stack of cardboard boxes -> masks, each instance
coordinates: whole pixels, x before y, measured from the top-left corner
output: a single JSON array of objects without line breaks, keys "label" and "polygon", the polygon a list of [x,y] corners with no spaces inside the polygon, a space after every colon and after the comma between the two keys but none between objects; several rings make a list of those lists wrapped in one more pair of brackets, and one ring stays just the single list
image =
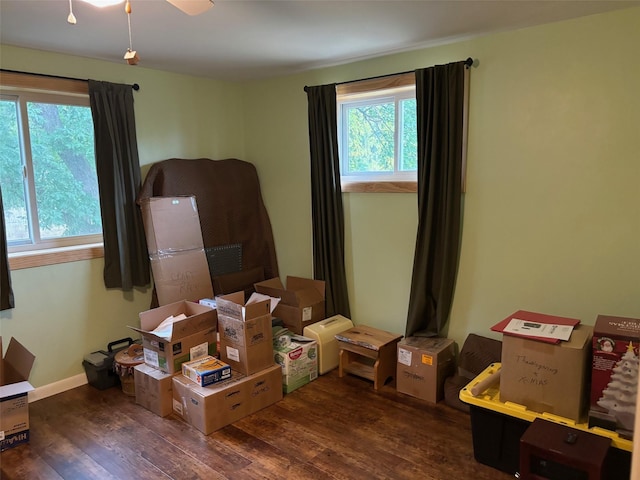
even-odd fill
[{"label": "stack of cardboard boxes", "polygon": [[[162,417],[175,413],[207,435],[226,425],[275,402],[282,398],[282,377],[280,369],[273,360],[271,318],[268,301],[245,306],[244,291],[214,299],[210,273],[203,244],[196,199],[192,197],[151,197],[141,204],[151,264],[159,307],[140,313],[140,328],[131,327],[142,335],[145,363],[134,368],[136,402]],[[174,319],[169,336],[155,330],[168,319]],[[201,369],[210,368],[206,373]]]}]

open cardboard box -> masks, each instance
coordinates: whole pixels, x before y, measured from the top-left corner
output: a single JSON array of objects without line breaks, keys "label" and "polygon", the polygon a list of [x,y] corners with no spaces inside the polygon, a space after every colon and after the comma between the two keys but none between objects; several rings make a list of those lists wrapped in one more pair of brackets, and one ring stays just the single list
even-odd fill
[{"label": "open cardboard box", "polygon": [[[36,357],[16,340],[11,338],[4,358],[0,358],[0,452],[15,447],[29,441],[29,423],[28,392],[35,388],[27,381]],[[2,352],[2,339],[0,335],[0,355]]]},{"label": "open cardboard box", "polygon": [[[207,355],[216,355],[216,337],[218,320],[216,311],[208,306],[184,300],[139,313],[140,323],[140,328],[129,326],[132,330],[141,333],[144,352],[145,363],[168,374],[180,373],[182,363]],[[183,314],[187,317],[174,323],[171,339],[166,339],[155,334],[154,330],[166,319],[171,316],[176,317]]]},{"label": "open cardboard box", "polygon": [[288,276],[286,280],[286,287],[282,284],[281,280],[277,277],[254,284],[256,292],[276,298],[280,298],[280,301],[273,312],[273,316],[282,320],[287,328],[298,335],[302,335],[304,328],[325,318],[325,281]]}]

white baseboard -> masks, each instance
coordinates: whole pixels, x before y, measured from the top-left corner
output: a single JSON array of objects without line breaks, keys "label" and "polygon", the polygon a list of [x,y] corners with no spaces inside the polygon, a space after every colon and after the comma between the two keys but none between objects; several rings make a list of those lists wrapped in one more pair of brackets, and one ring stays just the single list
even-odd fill
[{"label": "white baseboard", "polygon": [[28,394],[28,398],[29,402],[33,402],[75,388],[88,383],[86,374],[79,374],[59,381],[36,388]]}]

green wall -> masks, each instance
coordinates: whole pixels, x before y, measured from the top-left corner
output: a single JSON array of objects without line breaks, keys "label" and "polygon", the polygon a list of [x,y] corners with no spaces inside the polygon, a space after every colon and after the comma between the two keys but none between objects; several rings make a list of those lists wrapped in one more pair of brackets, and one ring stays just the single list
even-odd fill
[{"label": "green wall", "polygon": [[[489,327],[519,308],[578,318],[591,325],[599,313],[640,318],[640,203],[637,192],[640,179],[640,98],[638,92],[639,64],[634,60],[640,40],[640,7],[617,12],[482,37],[451,44],[269,80],[232,84],[89,60],[2,46],[0,61],[2,68],[140,84],[142,89],[135,94],[139,146],[143,170],[155,161],[171,157],[238,157],[253,162],[258,168],[264,199],[272,221],[281,275],[312,276],[310,185],[306,99],[304,86],[346,81],[465,59],[470,56],[478,60],[478,67],[472,69],[467,184],[464,205],[460,266],[448,334],[461,345],[469,332],[492,336]],[[39,356],[31,379],[38,387],[81,373],[81,356],[131,332],[127,328],[148,305],[149,291],[125,294],[102,287],[101,259],[12,272],[18,308],[0,314],[0,329],[5,338],[14,335]],[[344,194],[347,249],[346,263],[353,321],[404,333],[417,222],[416,194],[351,194]]]}]

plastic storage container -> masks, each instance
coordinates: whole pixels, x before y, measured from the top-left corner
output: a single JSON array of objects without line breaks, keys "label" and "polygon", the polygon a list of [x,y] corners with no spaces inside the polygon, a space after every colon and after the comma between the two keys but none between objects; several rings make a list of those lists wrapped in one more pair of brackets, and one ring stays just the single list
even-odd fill
[{"label": "plastic storage container", "polygon": [[127,337],[116,341],[110,342],[107,347],[107,351],[101,350],[89,353],[84,358],[82,363],[86,374],[88,383],[98,389],[103,390],[120,384],[120,380],[119,376],[114,370],[114,358],[117,353],[135,343],[131,338]]},{"label": "plastic storage container", "polygon": [[[613,466],[606,472],[605,480],[629,478],[630,472],[633,442],[612,431],[596,427],[589,428],[588,423],[578,423],[570,419],[551,414],[535,412],[522,405],[510,402],[501,402],[498,379],[501,363],[493,363],[461,390],[459,396],[460,400],[470,405],[470,410],[474,456],[477,461],[513,475],[518,472],[520,460],[520,439],[535,419],[539,418],[605,437],[610,438],[612,447],[609,451],[607,464]],[[495,382],[490,382],[490,378],[495,378]],[[473,394],[476,389],[481,390]]]},{"label": "plastic storage container", "polygon": [[339,347],[335,335],[343,332],[355,326],[352,321],[340,315],[336,315],[315,323],[304,328],[303,332],[303,336],[316,340],[318,345],[318,373],[322,375],[333,369],[337,368],[339,364]]}]

